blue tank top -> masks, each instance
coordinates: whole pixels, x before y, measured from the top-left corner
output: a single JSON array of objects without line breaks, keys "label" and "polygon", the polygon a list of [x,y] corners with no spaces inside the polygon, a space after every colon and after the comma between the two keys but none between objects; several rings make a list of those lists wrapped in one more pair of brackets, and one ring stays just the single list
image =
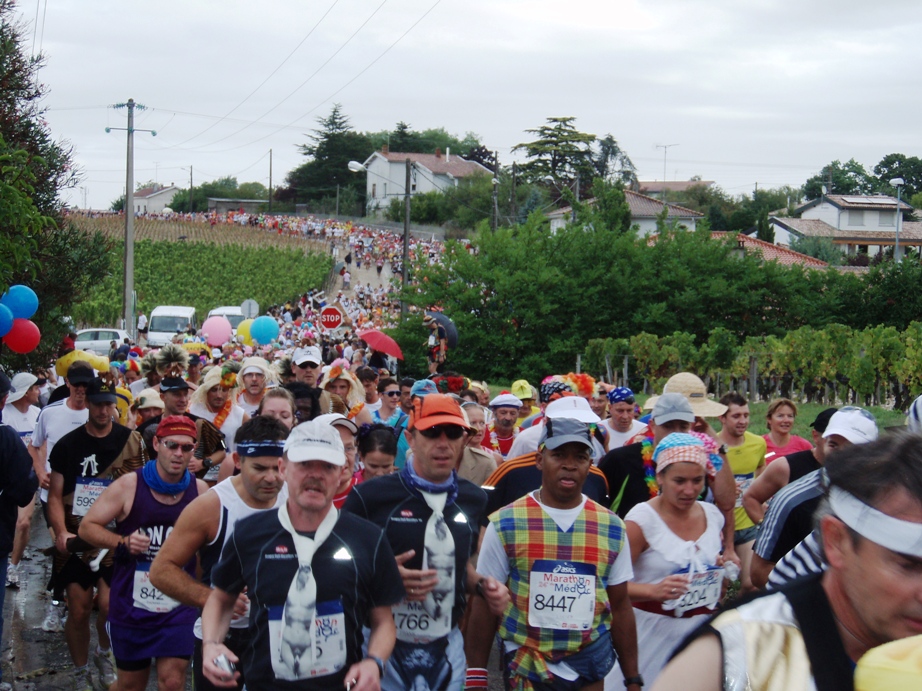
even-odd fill
[{"label": "blue tank top", "polygon": [[[137,485],[131,510],[126,518],[117,524],[115,532],[121,535],[129,535],[143,528],[152,541],[148,550],[138,555],[130,555],[123,547],[116,550],[111,586],[109,620],[119,625],[140,628],[193,624],[197,618],[198,609],[178,603],[165,595],[151,585],[149,579],[150,564],[156,556],[183,509],[198,496],[198,488],[194,478],[178,503],[171,505],[163,504],[154,497],[142,474],[142,469],[135,470]],[[183,567],[194,579],[196,562],[194,557]]]}]

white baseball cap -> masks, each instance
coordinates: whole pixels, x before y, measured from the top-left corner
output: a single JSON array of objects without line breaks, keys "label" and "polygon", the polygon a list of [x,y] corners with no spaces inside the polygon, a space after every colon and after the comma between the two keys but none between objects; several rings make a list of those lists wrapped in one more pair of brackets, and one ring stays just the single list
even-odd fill
[{"label": "white baseball cap", "polygon": [[568,396],[556,400],[552,402],[546,407],[545,412],[546,417],[553,419],[562,418],[566,418],[580,421],[588,424],[601,422],[601,418],[593,412],[587,400],[578,396]]},{"label": "white baseball cap", "polygon": [[322,364],[322,355],[320,349],[315,346],[308,346],[310,347],[300,348],[295,351],[292,357],[292,362],[296,365],[301,365],[307,362],[311,362],[315,364]]},{"label": "white baseball cap", "polygon": [[339,433],[331,424],[314,420],[298,424],[291,432],[284,444],[284,453],[287,460],[291,462],[323,461],[338,466],[344,466],[346,462],[344,445]]},{"label": "white baseball cap", "polygon": [[839,435],[854,444],[863,444],[875,441],[878,437],[878,430],[876,421],[872,414],[865,409],[853,406],[846,406],[837,411],[831,418],[823,434],[824,439],[834,435]]},{"label": "white baseball cap", "polygon": [[12,387],[8,395],[7,402],[12,403],[21,399],[38,380],[35,375],[24,372],[16,374],[12,379],[11,384]]}]

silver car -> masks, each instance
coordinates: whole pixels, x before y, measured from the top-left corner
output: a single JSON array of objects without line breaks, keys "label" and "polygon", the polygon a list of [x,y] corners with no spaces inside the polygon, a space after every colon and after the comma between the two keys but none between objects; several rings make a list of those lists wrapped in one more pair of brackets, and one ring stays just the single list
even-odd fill
[{"label": "silver car", "polygon": [[103,328],[96,328],[84,329],[77,332],[77,337],[75,343],[77,349],[82,350],[92,351],[97,354],[108,356],[111,349],[111,342],[116,340],[116,347],[122,344],[125,338],[130,338],[126,331],[118,329],[101,327]]}]

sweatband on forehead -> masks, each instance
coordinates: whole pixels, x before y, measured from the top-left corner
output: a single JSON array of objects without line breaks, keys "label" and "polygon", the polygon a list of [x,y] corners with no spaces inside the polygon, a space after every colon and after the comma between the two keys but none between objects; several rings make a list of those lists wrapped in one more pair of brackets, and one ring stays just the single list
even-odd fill
[{"label": "sweatband on forehead", "polygon": [[841,488],[831,486],[829,494],[830,508],[837,517],[850,528],[867,539],[894,552],[922,559],[922,523],[907,521],[890,516],[866,504]]},{"label": "sweatband on forehead", "polygon": [[263,440],[261,441],[244,441],[237,443],[236,450],[239,456],[244,457],[280,457],[283,455],[284,441]]}]

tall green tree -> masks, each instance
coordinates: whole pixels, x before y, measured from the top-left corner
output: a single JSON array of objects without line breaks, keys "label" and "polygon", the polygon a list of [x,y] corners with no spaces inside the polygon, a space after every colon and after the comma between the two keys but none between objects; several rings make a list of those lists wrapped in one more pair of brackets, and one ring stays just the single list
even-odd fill
[{"label": "tall green tree", "polygon": [[629,156],[620,146],[618,142],[610,133],[598,140],[592,157],[592,161],[596,177],[611,182],[616,182],[626,187],[633,187],[637,182],[636,168]]},{"label": "tall green tree", "polygon": [[826,194],[838,194],[861,195],[870,194],[877,190],[878,180],[866,170],[864,166],[853,158],[843,164],[839,160],[835,160],[826,166],[818,173],[808,179],[803,186],[803,194],[808,200],[819,199],[822,194],[822,187],[826,186]]},{"label": "tall green tree", "polygon": [[885,194],[895,195],[896,190],[890,185],[890,179],[901,178],[905,181],[902,193],[902,198],[907,201],[914,195],[922,191],[922,158],[895,153],[891,153],[883,157],[879,163],[875,165],[873,171],[878,181],[878,189]]},{"label": "tall green tree", "polygon": [[571,184],[579,176],[586,184],[594,177],[593,152],[592,145],[596,140],[596,135],[578,131],[575,126],[576,117],[548,117],[545,124],[525,132],[535,136],[534,140],[517,144],[512,151],[523,151],[528,159],[522,166],[523,172],[534,181],[539,181],[549,176],[560,183]]}]

